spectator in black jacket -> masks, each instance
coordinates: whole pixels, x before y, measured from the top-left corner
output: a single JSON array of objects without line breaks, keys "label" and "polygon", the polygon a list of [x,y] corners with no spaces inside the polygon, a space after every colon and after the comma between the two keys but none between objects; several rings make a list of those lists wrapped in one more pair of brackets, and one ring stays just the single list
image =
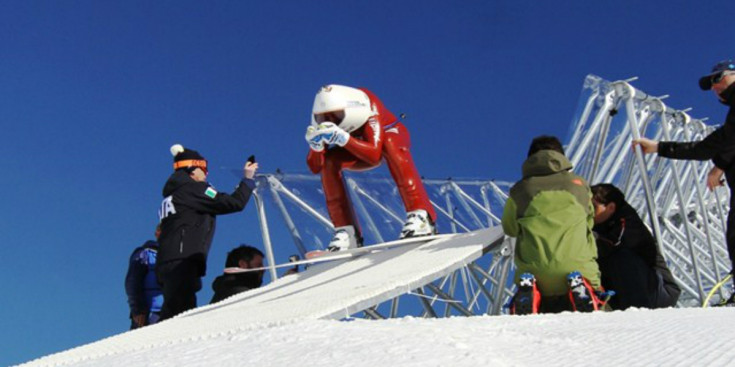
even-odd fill
[{"label": "spectator in black jacket", "polygon": [[201,277],[205,275],[207,257],[215,230],[216,215],[238,212],[244,209],[255,186],[254,176],[259,164],[252,162],[247,162],[244,167],[243,179],[232,194],[220,193],[207,183],[207,161],[196,151],[184,148],[178,144],[171,147],[171,151],[174,156],[174,173],[170,176],[163,189],[164,198],[159,213],[161,228],[160,247],[156,272],[163,291],[164,301],[161,313],[161,321],[197,306],[196,294],[201,288]]},{"label": "spectator in black jacket", "polygon": [[215,293],[209,303],[215,303],[234,295],[249,290],[257,288],[261,286],[264,273],[264,270],[244,272],[238,272],[237,269],[247,269],[262,268],[264,255],[261,251],[256,248],[246,245],[241,245],[228,253],[225,266],[225,272],[214,280],[212,287]]},{"label": "spectator in black jacket", "polygon": [[[159,319],[161,307],[163,303],[163,298],[161,290],[156,278],[155,270],[158,248],[160,247],[156,241],[146,241],[143,245],[136,248],[131,255],[129,261],[129,265],[125,280],[125,287],[130,311],[131,325],[131,329],[139,328],[147,325],[156,323]],[[155,234],[157,240],[160,234],[160,225],[156,227]]]},{"label": "spectator in black jacket", "polygon": [[613,309],[622,310],[632,307],[657,308],[676,306],[681,290],[658,249],[655,239],[636,212],[626,201],[623,193],[616,187],[610,184],[599,184],[591,187],[595,212],[593,231],[596,236],[598,251],[597,261],[600,267],[602,284],[605,289],[615,291],[616,295],[608,303]]},{"label": "spectator in black jacket", "polygon": [[[714,166],[710,171],[707,178],[707,187],[711,190],[724,184],[722,177],[723,173],[729,183],[735,183],[735,60],[724,60],[714,66],[711,73],[700,78],[699,85],[702,90],[712,90],[720,102],[729,107],[725,123],[701,141],[685,142],[659,142],[644,138],[633,140],[633,146],[640,145],[643,153],[657,153],[662,157],[677,159],[698,160],[712,160]],[[730,210],[727,221],[726,239],[728,251],[731,263],[735,269],[735,213],[735,192],[733,192],[733,185],[729,185],[730,189]],[[728,302],[735,303],[735,292]]]}]

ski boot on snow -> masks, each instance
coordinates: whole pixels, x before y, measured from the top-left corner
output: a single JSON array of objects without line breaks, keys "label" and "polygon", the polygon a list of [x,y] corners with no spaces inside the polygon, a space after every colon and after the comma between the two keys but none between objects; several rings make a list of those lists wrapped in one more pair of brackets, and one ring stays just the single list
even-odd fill
[{"label": "ski boot on snow", "polygon": [[331,240],[327,249],[328,252],[335,252],[344,250],[353,249],[361,246],[361,240],[357,238],[355,229],[353,225],[344,226],[335,228],[335,232],[333,237]]},{"label": "ski boot on snow", "polygon": [[430,235],[436,234],[436,229],[434,224],[427,212],[424,210],[415,210],[407,213],[406,221],[403,227],[399,239],[414,237]]},{"label": "ski boot on snow", "polygon": [[511,302],[510,309],[510,313],[514,315],[520,315],[537,314],[539,311],[541,296],[536,284],[536,280],[533,274],[529,273],[524,273],[520,275],[518,289]]},{"label": "ski boot on snow", "polygon": [[[600,310],[604,303],[604,302],[600,300],[597,293],[586,279],[577,270],[567,275],[567,280],[569,288],[569,296],[570,302],[574,311],[583,312],[590,312]],[[613,294],[606,293],[605,297],[608,298]]]},{"label": "ski boot on snow", "polygon": [[725,299],[724,299],[718,303],[714,304],[713,307],[735,307],[735,293],[733,293],[729,298]]}]

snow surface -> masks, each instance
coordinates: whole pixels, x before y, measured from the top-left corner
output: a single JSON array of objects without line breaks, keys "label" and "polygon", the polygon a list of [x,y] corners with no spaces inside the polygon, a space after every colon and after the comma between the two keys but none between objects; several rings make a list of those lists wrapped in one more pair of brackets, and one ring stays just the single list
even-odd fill
[{"label": "snow surface", "polygon": [[498,227],[369,254],[343,261],[338,260],[279,280],[261,288],[234,296],[218,304],[201,307],[159,324],[128,332],[32,361],[27,366],[256,366],[479,366],[567,366],[571,363],[583,365],[672,365],[693,366],[735,365],[735,351],[730,345],[735,336],[735,308],[644,310],[587,314],[566,313],[557,315],[456,317],[447,319],[408,318],[382,321],[355,320],[339,321],[335,320],[408,291],[450,272],[480,256],[484,247],[503,237]]},{"label": "snow surface", "polygon": [[499,248],[503,243],[503,233],[500,227],[486,229],[401,245],[397,247],[365,254],[355,258],[337,260],[311,268],[301,273],[284,277],[258,289],[236,295],[219,303],[194,309],[164,323],[150,326],[132,333],[122,334],[47,357],[39,361],[39,365],[60,365],[73,364],[84,359],[92,359],[113,354],[124,354],[152,346],[176,344],[191,337],[202,339],[230,334],[236,331],[249,328],[256,324],[270,324],[323,319],[341,319],[410,291],[448,274],[481,256],[484,249],[490,247]]},{"label": "snow surface", "polygon": [[179,342],[78,361],[73,366],[157,366],[164,367],[195,366],[495,366],[561,366],[580,365],[615,366],[735,366],[735,350],[732,345],[735,334],[735,308],[636,310],[584,314],[564,313],[555,315],[455,317],[446,319],[429,319],[409,318],[379,321],[357,320],[353,321],[313,320],[288,323],[258,324],[229,333],[203,338],[193,335]]}]

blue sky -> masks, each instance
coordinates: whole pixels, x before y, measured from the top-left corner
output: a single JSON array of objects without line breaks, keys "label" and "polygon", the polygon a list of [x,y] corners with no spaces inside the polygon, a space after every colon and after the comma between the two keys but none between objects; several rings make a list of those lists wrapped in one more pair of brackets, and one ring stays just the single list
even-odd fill
[{"label": "blue sky", "polygon": [[[395,113],[406,112],[417,166],[424,177],[479,177],[516,181],[531,138],[544,133],[566,137],[585,75],[591,72],[611,81],[639,76],[635,86],[654,95],[671,94],[666,103],[676,108],[693,107],[692,115],[720,124],[725,111],[710,94],[697,90],[697,79],[718,60],[735,57],[732,27],[726,15],[735,13],[735,2],[650,1],[646,2],[425,1],[317,2],[285,1],[125,1],[0,1],[0,156],[4,158],[0,239],[0,298],[0,365],[17,363],[121,332],[130,326],[123,282],[130,250],[152,237],[163,184],[171,171],[170,145],[181,143],[204,154],[213,168],[208,179],[222,191],[238,181],[226,168],[240,167],[249,154],[256,154],[262,171],[304,172],[307,146],[303,139],[314,95],[321,85],[334,83],[371,88]],[[262,245],[253,204],[242,213],[221,218],[209,261],[210,269],[199,304],[211,298],[210,284],[229,249],[241,241]]]}]

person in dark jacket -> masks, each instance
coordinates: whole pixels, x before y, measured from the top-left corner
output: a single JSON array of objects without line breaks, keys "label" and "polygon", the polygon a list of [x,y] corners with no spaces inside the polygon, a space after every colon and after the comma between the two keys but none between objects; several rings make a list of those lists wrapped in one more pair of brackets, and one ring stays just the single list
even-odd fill
[{"label": "person in dark jacket", "polygon": [[207,258],[215,230],[216,215],[232,213],[242,211],[246,205],[255,186],[254,176],[258,167],[258,163],[250,162],[245,163],[243,178],[232,194],[220,193],[207,183],[207,161],[196,151],[185,148],[178,144],[171,147],[171,152],[174,156],[174,172],[167,181],[163,190],[164,199],[159,212],[161,223],[160,247],[156,272],[163,291],[164,301],[161,312],[161,320],[167,319],[197,306],[196,294],[201,288],[201,277],[205,275]]},{"label": "person in dark jacket", "polygon": [[[125,280],[125,288],[128,299],[129,309],[130,307],[131,330],[155,323],[158,321],[163,300],[162,292],[156,278],[155,271],[155,266],[159,246],[157,241],[146,241],[143,245],[136,248],[130,256],[128,271]],[[155,233],[156,240],[160,234],[160,226],[157,226]]]},{"label": "person in dark jacket", "polygon": [[[633,147],[639,145],[644,153],[657,153],[661,157],[692,160],[712,160],[714,166],[707,175],[707,187],[711,190],[725,182],[721,179],[724,173],[728,183],[735,183],[735,59],[720,61],[713,68],[711,73],[700,78],[699,85],[702,90],[712,90],[720,102],[729,107],[725,123],[702,140],[689,142],[660,142],[644,138],[633,140]],[[726,240],[730,260],[735,269],[735,212],[735,195],[732,184],[730,184],[730,209],[727,221]],[[735,292],[728,302],[735,303]]]},{"label": "person in dark jacket", "polygon": [[212,287],[215,293],[209,303],[216,303],[233,295],[260,287],[263,280],[264,270],[247,272],[229,272],[230,269],[247,269],[262,268],[264,255],[261,251],[256,248],[246,245],[241,245],[228,253],[225,266],[225,273],[217,277],[213,282]]},{"label": "person in dark jacket", "polygon": [[632,206],[626,201],[623,193],[612,184],[598,184],[591,187],[593,195],[592,201],[595,209],[594,226],[598,251],[597,261],[600,267],[602,284],[605,289],[615,291],[616,295],[607,302],[613,309],[622,310],[632,307],[652,308],[674,307],[678,301],[681,291],[658,248],[655,239]]}]

